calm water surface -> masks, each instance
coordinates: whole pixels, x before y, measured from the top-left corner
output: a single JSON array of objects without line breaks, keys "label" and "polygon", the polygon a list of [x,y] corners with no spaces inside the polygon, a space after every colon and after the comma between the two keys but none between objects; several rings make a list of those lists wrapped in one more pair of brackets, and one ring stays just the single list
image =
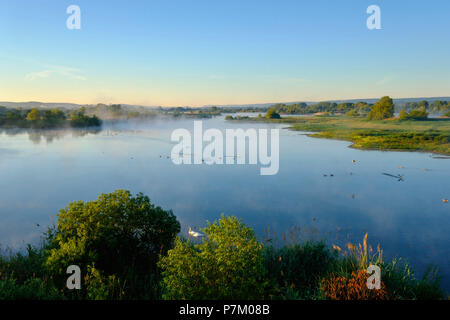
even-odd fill
[{"label": "calm water surface", "polygon": [[[421,273],[429,262],[440,266],[445,288],[450,291],[450,205],[442,202],[442,198],[450,198],[450,159],[433,159],[425,153],[364,151],[348,148],[349,142],[309,138],[305,134],[282,129],[280,133],[280,169],[278,175],[261,177],[258,165],[174,165],[168,157],[174,144],[169,140],[172,130],[178,128],[193,129],[193,120],[157,120],[144,123],[127,123],[106,124],[100,131],[58,131],[32,132],[9,130],[0,133],[0,242],[3,247],[21,248],[28,243],[37,243],[41,234],[56,218],[58,210],[74,200],[95,200],[101,192],[111,192],[119,188],[148,194],[153,202],[167,209],[172,209],[180,222],[184,234],[188,227],[204,227],[207,220],[214,221],[223,213],[240,217],[244,222],[253,227],[260,237],[269,236],[265,231],[268,225],[278,238],[294,226],[298,226],[302,237],[325,238],[331,244],[342,246],[349,241],[360,242],[367,231],[370,245],[381,244],[386,257],[401,256],[408,259]],[[225,122],[222,117],[202,121],[205,128],[283,128],[277,124],[248,124],[241,122]],[[404,174],[404,182],[383,174],[383,173]]]}]

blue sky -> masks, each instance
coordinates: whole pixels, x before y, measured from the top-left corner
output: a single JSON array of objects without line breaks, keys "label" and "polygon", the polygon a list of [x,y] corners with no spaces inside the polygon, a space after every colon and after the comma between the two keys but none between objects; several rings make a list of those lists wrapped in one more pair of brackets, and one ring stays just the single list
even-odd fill
[{"label": "blue sky", "polygon": [[[348,1],[262,1],[198,1],[46,0],[0,0],[0,100],[91,103],[122,103],[171,106],[176,105],[245,104],[284,101],[315,101],[331,99],[372,98],[388,95],[395,97],[450,96],[450,1]],[[73,3],[81,8],[81,30],[68,30],[66,8]],[[367,6],[375,4],[381,8],[381,30],[367,30]]]}]

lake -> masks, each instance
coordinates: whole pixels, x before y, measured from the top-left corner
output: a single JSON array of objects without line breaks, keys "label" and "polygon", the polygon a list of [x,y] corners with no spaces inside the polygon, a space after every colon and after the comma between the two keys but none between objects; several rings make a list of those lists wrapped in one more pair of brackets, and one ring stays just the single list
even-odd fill
[{"label": "lake", "polygon": [[[41,234],[51,223],[56,222],[56,213],[71,201],[96,199],[100,193],[111,192],[116,189],[128,189],[134,193],[141,192],[149,196],[152,202],[166,209],[172,209],[182,226],[182,233],[186,235],[188,227],[197,228],[206,226],[206,220],[212,221],[219,218],[221,213],[237,216],[254,229],[260,238],[278,238],[282,243],[282,234],[297,226],[297,233],[304,238],[326,239],[328,243],[344,247],[346,242],[361,242],[367,231],[369,244],[375,247],[380,244],[387,259],[398,256],[408,259],[420,273],[430,263],[440,266],[444,289],[450,290],[450,204],[441,202],[443,198],[450,198],[450,159],[435,159],[428,153],[363,151],[349,148],[350,142],[311,138],[301,132],[295,132],[285,129],[280,129],[280,161],[278,175],[262,176],[257,165],[174,165],[169,157],[174,143],[169,140],[173,130],[179,128],[193,129],[193,119],[175,120],[154,120],[146,122],[130,122],[104,123],[102,130],[65,130],[35,131],[9,130],[0,132],[0,242],[2,246],[17,249],[23,248],[27,243],[37,243]],[[283,128],[287,125],[261,123],[227,122],[221,117],[203,120],[204,128]],[[404,182],[382,174],[404,175]]]}]

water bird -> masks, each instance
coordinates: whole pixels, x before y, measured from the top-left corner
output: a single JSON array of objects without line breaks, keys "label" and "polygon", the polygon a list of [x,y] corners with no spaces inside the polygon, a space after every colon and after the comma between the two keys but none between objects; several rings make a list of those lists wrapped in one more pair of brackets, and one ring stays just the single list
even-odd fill
[{"label": "water bird", "polygon": [[323,174],[324,177],[327,177],[327,174]]},{"label": "water bird", "polygon": [[204,237],[205,235],[203,233],[194,231],[190,228],[192,227],[189,227],[189,235],[196,238],[199,237]]},{"label": "water bird", "polygon": [[356,163],[356,160],[352,160],[352,163]]},{"label": "water bird", "polygon": [[330,177],[334,177],[334,174],[330,174]]},{"label": "water bird", "polygon": [[403,175],[397,174],[399,175],[394,175],[387,173],[381,173],[384,175],[396,178],[399,180],[397,181],[403,181]]},{"label": "water bird", "polygon": [[449,200],[447,199],[442,199],[443,204],[444,203],[448,203]]}]

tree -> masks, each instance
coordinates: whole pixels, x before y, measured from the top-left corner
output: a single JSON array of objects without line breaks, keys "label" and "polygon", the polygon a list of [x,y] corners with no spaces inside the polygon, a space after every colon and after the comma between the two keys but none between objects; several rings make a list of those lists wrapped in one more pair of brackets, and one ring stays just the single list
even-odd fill
[{"label": "tree", "polygon": [[409,115],[406,111],[405,107],[404,109],[403,107],[399,113],[399,120],[407,120]]},{"label": "tree", "polygon": [[26,120],[31,121],[36,121],[40,120],[40,112],[37,108],[33,108],[28,114]]},{"label": "tree", "polygon": [[220,219],[202,230],[206,236],[201,244],[194,244],[189,241],[184,241],[177,239],[174,249],[170,250],[166,257],[162,258],[158,265],[162,268],[163,298],[170,299],[259,299],[263,297],[265,284],[264,279],[264,270],[262,250],[262,244],[258,242],[252,229],[246,226],[235,217],[226,217],[222,215]]},{"label": "tree", "polygon": [[351,110],[347,112],[346,111],[346,116],[351,117],[355,117],[359,116],[359,114],[357,110],[353,109]]},{"label": "tree", "polygon": [[53,109],[44,111],[43,119],[47,121],[48,122],[55,122],[65,120],[65,116],[64,112],[63,112],[57,108]]},{"label": "tree", "polygon": [[[149,198],[140,193],[133,198],[129,191],[118,190],[108,194],[101,194],[97,200],[88,202],[73,202],[59,212],[57,225],[55,230],[48,230],[51,235],[46,266],[54,274],[64,276],[67,267],[73,264],[80,266],[84,274],[91,272],[95,267],[95,274],[104,276],[106,280],[113,277],[135,291],[126,293],[131,297],[142,298],[152,294],[156,287],[157,271],[156,264],[160,255],[164,255],[172,246],[176,235],[180,230],[180,225],[171,211],[166,211],[151,204]],[[149,288],[152,279],[154,286]]]},{"label": "tree", "polygon": [[393,100],[388,96],[384,96],[378,101],[373,105],[368,115],[368,120],[381,120],[393,117],[394,113],[394,107]]},{"label": "tree", "polygon": [[423,106],[418,109],[412,110],[409,113],[409,118],[415,120],[426,120],[428,117],[428,113],[425,108],[425,106]]},{"label": "tree", "polygon": [[279,119],[281,118],[279,114],[277,113],[275,108],[273,107],[272,107],[268,109],[265,117],[268,119]]},{"label": "tree", "polygon": [[421,108],[424,107],[426,109],[427,109],[429,105],[428,101],[424,100],[423,100],[421,101],[420,101],[418,105],[420,109]]}]

